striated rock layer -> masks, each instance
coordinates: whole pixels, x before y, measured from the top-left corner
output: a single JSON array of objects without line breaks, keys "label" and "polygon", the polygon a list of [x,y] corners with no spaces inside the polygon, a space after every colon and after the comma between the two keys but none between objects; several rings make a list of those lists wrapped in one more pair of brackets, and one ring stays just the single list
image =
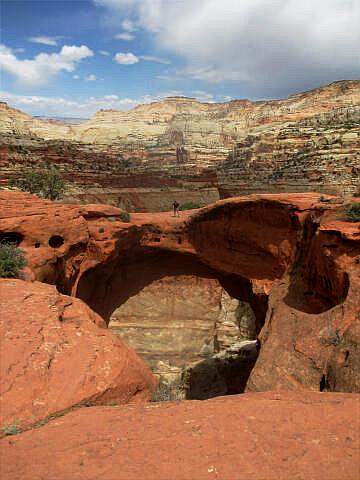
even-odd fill
[{"label": "striated rock layer", "polygon": [[131,402],[146,402],[155,388],[156,382],[149,369],[134,351],[107,330],[105,322],[79,299],[59,294],[55,287],[37,282],[26,282],[15,279],[0,279],[0,358],[1,377],[0,390],[0,425],[2,430],[12,427],[20,428],[31,425],[77,406],[119,404]]},{"label": "striated rock layer", "polygon": [[[360,315],[359,305],[360,283],[360,224],[344,222],[344,206],[332,197],[323,198],[318,194],[256,195],[220,201],[206,208],[174,218],[169,214],[132,214],[129,224],[121,222],[121,210],[107,205],[61,205],[19,193],[1,193],[0,237],[16,240],[28,257],[28,266],[24,273],[27,278],[55,284],[61,292],[79,297],[106,320],[153,365],[160,360],[170,368],[179,366],[180,359],[193,367],[190,389],[197,399],[217,393],[236,393],[245,389],[255,391],[272,389],[359,392],[359,357]],[[260,353],[255,366],[248,361],[246,368],[233,362],[245,352],[240,344],[245,335],[249,339],[257,335],[261,344]],[[206,379],[202,392],[193,393],[196,378]]]},{"label": "striated rock layer", "polygon": [[0,165],[3,181],[17,173],[26,165],[33,165],[41,161],[58,165],[69,184],[67,200],[80,203],[109,203],[131,211],[166,211],[175,197],[181,203],[192,201],[202,205],[222,198],[253,193],[266,193],[314,191],[338,195],[350,195],[359,192],[360,139],[360,81],[340,81],[311,91],[297,94],[283,100],[261,101],[238,100],[222,103],[202,103],[190,98],[174,97],[134,108],[128,112],[101,111],[82,125],[70,125],[36,119],[0,103]]},{"label": "striated rock layer", "polygon": [[263,479],[270,480],[290,478],[320,480],[358,480],[360,456],[359,433],[359,395],[281,392],[277,393],[263,393],[219,398],[202,402],[191,401],[164,405],[156,404],[137,407],[97,407],[79,410],[57,419],[38,429],[26,432],[16,437],[7,437],[1,441],[1,453],[0,472],[2,480],[31,480],[43,478],[50,480],[77,478],[84,480],[103,478],[110,480],[131,480],[156,478],[160,480],[202,480],[213,478],[228,480],[244,478],[251,480]]}]

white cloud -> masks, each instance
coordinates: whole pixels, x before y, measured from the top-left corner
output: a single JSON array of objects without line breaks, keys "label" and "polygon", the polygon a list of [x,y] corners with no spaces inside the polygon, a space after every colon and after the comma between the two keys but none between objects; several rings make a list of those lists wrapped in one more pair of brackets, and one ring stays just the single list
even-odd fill
[{"label": "white cloud", "polygon": [[73,79],[78,80],[80,78],[79,75],[75,74],[74,76],[73,74]]},{"label": "white cloud", "polygon": [[51,54],[41,53],[37,55],[32,59],[19,60],[10,49],[4,45],[0,45],[0,67],[8,73],[16,77],[18,83],[24,86],[33,87],[43,85],[49,82],[50,79],[63,71],[70,72],[74,71],[78,62],[85,58],[93,56],[93,52],[85,45],[79,46],[63,46],[59,52]]},{"label": "white cloud", "polygon": [[104,56],[110,56],[110,53],[107,51],[103,50],[99,50],[99,53]]},{"label": "white cloud", "polygon": [[96,81],[97,79],[96,75],[94,74],[90,74],[86,76],[85,75],[85,80],[88,81]]},{"label": "white cloud", "polygon": [[214,99],[214,95],[211,93],[205,91],[199,90],[193,90],[191,93],[196,99],[202,102],[206,102],[211,103],[215,101]]},{"label": "white cloud", "polygon": [[134,54],[129,52],[127,53],[122,53],[120,52],[116,54],[114,58],[117,63],[124,65],[131,65],[139,62],[139,58],[135,55]]},{"label": "white cloud", "polygon": [[123,33],[119,33],[114,36],[115,39],[125,40],[126,41],[130,41],[134,39],[135,38],[134,35],[128,32],[121,32]]},{"label": "white cloud", "polygon": [[57,42],[56,37],[42,36],[32,36],[34,37],[29,37],[28,40],[29,42],[41,44],[51,46],[57,46]]},{"label": "white cloud", "polygon": [[147,55],[143,55],[138,57],[141,59],[147,61],[159,63],[164,64],[170,64],[172,63],[168,60],[157,56]]},{"label": "white cloud", "polygon": [[92,115],[97,111],[101,109],[113,109],[126,111],[140,104],[152,102],[161,98],[147,95],[137,99],[127,98],[122,98],[117,95],[108,95],[96,97],[90,97],[83,99],[78,99],[72,100],[60,97],[30,96],[18,95],[7,92],[0,92],[0,100],[6,102],[11,106],[24,111],[32,115],[53,116],[88,117]]},{"label": "white cloud", "polygon": [[135,37],[134,33],[137,29],[136,25],[133,21],[129,19],[126,19],[121,22],[121,26],[123,30],[123,32],[121,32],[115,35],[114,38],[117,39],[129,41],[133,40]]},{"label": "white cloud", "polygon": [[135,23],[129,19],[126,19],[122,21],[121,25],[123,29],[124,30],[128,32],[133,32],[137,30]]},{"label": "white cloud", "polygon": [[275,88],[282,92],[305,88],[339,79],[360,77],[360,62],[359,58],[360,44],[360,0],[354,0],[195,0],[172,1],[168,0],[93,0],[98,4],[113,9],[115,15],[130,17],[137,26],[152,33],[159,49],[176,54],[185,60],[185,67],[177,74],[209,82],[237,81],[249,85],[254,92],[263,93]]}]

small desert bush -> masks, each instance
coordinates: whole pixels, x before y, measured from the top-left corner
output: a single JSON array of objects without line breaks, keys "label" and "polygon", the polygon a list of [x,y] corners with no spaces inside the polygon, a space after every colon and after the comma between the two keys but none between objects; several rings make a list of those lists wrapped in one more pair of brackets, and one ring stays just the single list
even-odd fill
[{"label": "small desert bush", "polygon": [[347,208],[345,212],[347,220],[351,222],[360,222],[360,203],[354,203]]},{"label": "small desert bush", "polygon": [[7,436],[14,435],[18,434],[21,431],[17,425],[8,425],[3,428],[3,434]]},{"label": "small desert bush", "polygon": [[14,244],[10,243],[0,243],[0,278],[14,278],[19,277],[21,270],[25,267],[26,263],[26,259],[23,251]]},{"label": "small desert bush", "polygon": [[184,211],[185,210],[189,210],[201,208],[201,206],[200,204],[195,202],[189,201],[184,203],[180,206],[180,210]]},{"label": "small desert bush", "polygon": [[160,381],[158,386],[156,390],[153,394],[151,400],[153,402],[161,402],[170,401],[185,400],[185,389],[186,387],[181,380],[177,380],[169,383],[163,382]]},{"label": "small desert bush", "polygon": [[9,180],[9,186],[18,188],[21,190],[52,200],[57,200],[61,198],[65,189],[65,185],[62,179],[59,171],[55,166],[47,167],[44,164],[37,167],[26,167],[21,174],[16,177]]},{"label": "small desert bush", "polygon": [[125,212],[121,212],[120,217],[121,221],[125,223],[129,223],[130,221],[130,214],[128,212],[124,211]]}]

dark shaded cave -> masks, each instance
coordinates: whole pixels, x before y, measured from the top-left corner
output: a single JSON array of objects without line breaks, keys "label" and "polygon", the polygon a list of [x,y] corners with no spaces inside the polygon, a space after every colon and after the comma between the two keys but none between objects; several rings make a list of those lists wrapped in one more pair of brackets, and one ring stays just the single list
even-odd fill
[{"label": "dark shaded cave", "polygon": [[232,297],[249,303],[255,313],[257,324],[257,333],[259,333],[264,323],[267,309],[267,295],[255,295],[252,291],[251,282],[245,278],[234,274],[228,275],[222,274],[209,267],[190,254],[185,254],[166,251],[153,250],[149,250],[125,259],[118,258],[114,261],[94,267],[86,272],[81,278],[78,284],[76,296],[85,302],[108,322],[111,313],[131,296],[135,295],[148,284],[157,279],[167,276],[186,275],[197,275],[207,278],[215,278]]},{"label": "dark shaded cave", "polygon": [[[251,283],[248,279],[234,274],[230,275],[221,274],[198,260],[194,255],[155,249],[150,249],[133,255],[120,256],[106,264],[99,265],[87,271],[79,281],[76,296],[82,299],[108,322],[112,313],[130,298],[135,296],[154,281],[169,276],[189,275],[209,279],[216,279],[222,288],[233,298],[249,304],[253,310],[256,320],[256,335],[260,332],[265,320],[268,299],[266,295],[258,295],[253,293]],[[256,361],[256,354],[254,358],[237,358],[225,360],[206,358],[189,371],[187,398],[195,398],[204,399],[219,395],[243,393],[248,378]],[[144,355],[144,359],[151,364],[151,360]]]},{"label": "dark shaded cave", "polygon": [[18,232],[0,232],[0,243],[9,244],[13,244],[17,246],[19,246],[23,240],[25,236]]}]

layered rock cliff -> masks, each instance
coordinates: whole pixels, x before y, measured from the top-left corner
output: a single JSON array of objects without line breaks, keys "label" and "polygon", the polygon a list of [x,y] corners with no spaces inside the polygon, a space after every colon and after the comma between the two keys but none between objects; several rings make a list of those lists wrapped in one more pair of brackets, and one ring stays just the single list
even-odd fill
[{"label": "layered rock cliff", "polygon": [[344,205],[332,202],[334,197],[321,198],[320,194],[257,195],[220,201],[191,215],[183,214],[180,218],[165,214],[132,214],[130,223],[123,223],[120,209],[104,205],[62,205],[19,193],[1,193],[0,239],[16,241],[27,254],[28,265],[24,273],[26,278],[54,284],[63,293],[80,298],[99,314],[149,362],[158,374],[169,378],[181,375],[189,398],[202,398],[246,390],[302,389],[356,392],[360,390],[358,371],[360,364],[358,349],[359,339],[359,224],[344,221]]},{"label": "layered rock cliff", "polygon": [[190,98],[174,97],[134,108],[128,112],[100,111],[91,120],[79,125],[70,125],[34,119],[3,104],[0,105],[0,122],[1,144],[0,166],[5,179],[13,175],[26,164],[34,164],[40,161],[58,164],[69,184],[68,199],[80,202],[105,202],[133,211],[166,210],[175,197],[182,203],[189,201],[205,204],[226,197],[251,193],[275,193],[281,191],[318,191],[331,194],[350,195],[359,191],[360,142],[360,81],[342,81],[317,89],[292,96],[285,100],[261,101],[236,100],[223,103],[202,103]]}]

